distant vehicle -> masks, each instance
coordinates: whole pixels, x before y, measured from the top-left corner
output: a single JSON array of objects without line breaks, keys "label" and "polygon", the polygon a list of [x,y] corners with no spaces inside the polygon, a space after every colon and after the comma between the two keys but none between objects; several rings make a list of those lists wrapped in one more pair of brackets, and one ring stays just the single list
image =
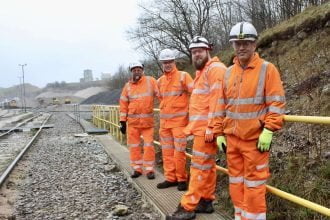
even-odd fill
[{"label": "distant vehicle", "polygon": [[71,99],[69,98],[65,98],[64,103],[65,104],[71,104]]},{"label": "distant vehicle", "polygon": [[53,105],[57,105],[60,104],[59,98],[58,100],[56,97],[53,97],[52,101],[53,99]]},{"label": "distant vehicle", "polygon": [[19,108],[17,106],[17,102],[14,98],[13,100],[3,102],[3,108],[6,109],[10,109]]}]

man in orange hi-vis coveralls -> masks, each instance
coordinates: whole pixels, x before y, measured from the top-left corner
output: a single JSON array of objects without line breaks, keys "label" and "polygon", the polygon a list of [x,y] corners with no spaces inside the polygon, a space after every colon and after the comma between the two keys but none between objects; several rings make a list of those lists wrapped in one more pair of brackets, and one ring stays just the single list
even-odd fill
[{"label": "man in orange hi-vis coveralls", "polygon": [[[130,164],[134,171],[131,177],[136,178],[143,174],[143,167],[145,168],[147,179],[154,179],[155,177],[154,173],[155,153],[153,142],[154,124],[153,112],[154,102],[154,96],[159,96],[159,91],[157,85],[157,81],[152,77],[144,75],[144,69],[142,64],[138,62],[130,64],[130,70],[132,73],[132,78],[124,87],[120,99],[120,122],[121,126],[120,130],[124,135],[126,132],[126,121],[128,130],[127,139],[127,144],[129,148],[130,156]],[[144,141],[143,148],[143,156],[141,152],[142,148],[140,145],[140,136],[142,135]]]},{"label": "man in orange hi-vis coveralls", "polygon": [[235,220],[245,220],[249,219],[262,220],[266,220],[266,203],[265,199],[266,187],[266,181],[270,175],[269,170],[269,153],[273,132],[280,129],[283,124],[283,118],[285,103],[285,98],[282,83],[279,72],[274,65],[260,58],[256,51],[257,32],[253,25],[247,22],[241,22],[232,27],[229,40],[232,44],[236,55],[234,63],[226,72],[223,84],[224,89],[220,95],[218,102],[217,110],[224,113],[221,117],[217,118],[214,128],[214,132],[219,134],[217,141],[220,150],[226,151],[227,161],[229,172],[229,187],[230,195],[234,205],[235,211]]},{"label": "man in orange hi-vis coveralls", "polygon": [[158,85],[160,92],[160,128],[159,133],[162,150],[162,155],[165,181],[158,184],[157,188],[162,189],[174,186],[177,186],[178,191],[183,191],[187,189],[186,157],[185,150],[187,142],[185,134],[183,132],[184,127],[188,124],[188,108],[189,94],[192,90],[192,78],[188,73],[177,70],[175,62],[175,53],[170,49],[165,49],[160,52],[159,59],[161,63],[164,74],[158,79]]},{"label": "man in orange hi-vis coveralls", "polygon": [[213,131],[214,118],[219,114],[215,110],[223,79],[226,69],[225,65],[221,63],[217,57],[211,58],[210,54],[211,46],[204,37],[195,36],[189,46],[192,56],[192,60],[195,67],[197,69],[195,78],[193,82],[193,89],[189,106],[189,123],[184,130],[185,135],[194,135],[190,173],[189,189],[183,196],[180,204],[175,212],[172,215],[165,218],[179,220],[194,219],[197,213],[212,213],[214,210],[212,202],[215,198],[216,174],[216,170],[215,157],[217,152],[217,148]]}]

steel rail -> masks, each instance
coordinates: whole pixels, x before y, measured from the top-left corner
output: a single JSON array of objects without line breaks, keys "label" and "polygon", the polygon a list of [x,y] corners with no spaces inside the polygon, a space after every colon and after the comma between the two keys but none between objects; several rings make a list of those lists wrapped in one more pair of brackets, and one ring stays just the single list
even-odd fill
[{"label": "steel rail", "polygon": [[25,120],[14,127],[12,128],[8,131],[0,135],[0,139],[1,138],[7,135],[11,132],[17,128],[30,121],[39,116],[39,115],[35,116],[34,116]]},{"label": "steel rail", "polygon": [[12,162],[7,168],[4,172],[0,177],[0,188],[4,182],[20,159],[21,159],[24,154],[29,148],[37,137],[43,128],[44,126],[52,115],[49,115],[44,121],[43,123],[37,132],[30,141],[19,154]]}]

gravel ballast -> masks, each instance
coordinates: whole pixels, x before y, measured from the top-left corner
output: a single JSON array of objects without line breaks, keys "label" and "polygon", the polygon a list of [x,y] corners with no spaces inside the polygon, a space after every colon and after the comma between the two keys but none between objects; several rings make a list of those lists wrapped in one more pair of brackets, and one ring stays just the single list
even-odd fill
[{"label": "gravel ballast", "polygon": [[93,137],[74,137],[74,134],[83,132],[78,124],[63,113],[59,113],[52,116],[49,122],[54,124],[54,128],[44,130],[39,138],[24,158],[23,161],[28,161],[25,171],[24,177],[21,183],[17,184],[18,195],[14,204],[14,212],[12,217],[19,219],[160,219],[159,214],[153,210],[149,204],[143,201],[139,193],[126,178],[122,172],[117,168],[115,163],[108,157],[103,148]]}]

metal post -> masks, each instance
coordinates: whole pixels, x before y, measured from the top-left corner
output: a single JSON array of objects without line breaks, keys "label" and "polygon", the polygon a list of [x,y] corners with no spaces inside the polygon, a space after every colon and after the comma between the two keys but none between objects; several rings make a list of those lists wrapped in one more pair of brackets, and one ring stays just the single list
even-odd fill
[{"label": "metal post", "polygon": [[19,80],[19,90],[20,96],[19,94],[21,103],[21,108],[23,111],[23,93],[22,88],[22,84],[21,80],[22,82],[21,78],[23,77],[18,76]]},{"label": "metal post", "polygon": [[27,66],[27,64],[19,64],[19,67],[20,65],[22,69],[22,73],[23,85],[23,98],[24,108],[24,112],[26,112],[26,107],[25,92],[25,88],[24,73],[24,66]]}]

